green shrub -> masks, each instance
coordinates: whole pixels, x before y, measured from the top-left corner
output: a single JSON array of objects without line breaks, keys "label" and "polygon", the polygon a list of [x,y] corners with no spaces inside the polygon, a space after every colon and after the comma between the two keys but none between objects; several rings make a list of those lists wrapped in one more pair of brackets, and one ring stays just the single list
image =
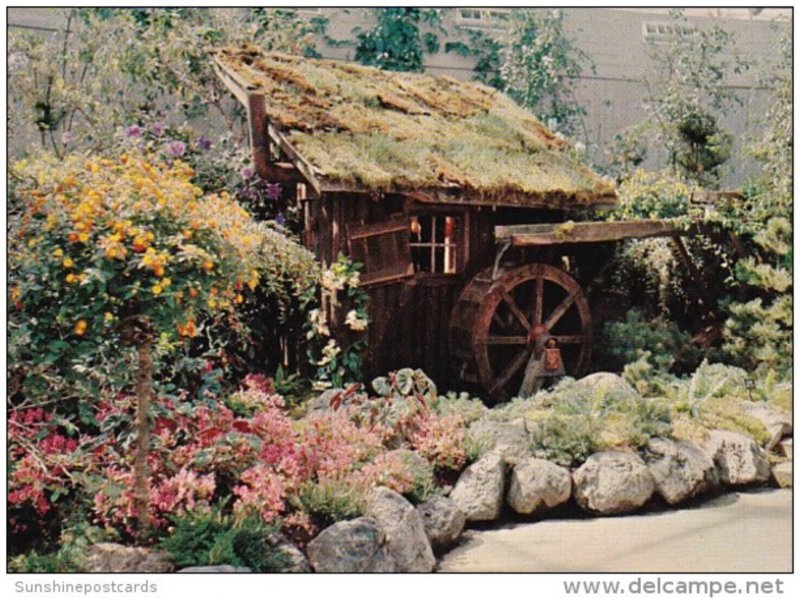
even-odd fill
[{"label": "green shrub", "polygon": [[11,573],[72,573],[81,571],[79,563],[79,556],[75,551],[73,547],[63,547],[53,553],[41,554],[35,551],[26,554],[18,555],[9,559],[8,570]]},{"label": "green shrub", "polygon": [[299,490],[297,497],[300,509],[318,520],[323,527],[339,521],[353,519],[363,515],[366,509],[366,498],[361,489],[345,480],[335,479],[324,479],[317,482],[310,482],[303,485]]},{"label": "green shrub", "polygon": [[532,451],[535,455],[567,466],[581,464],[591,453],[614,448],[637,448],[646,445],[650,437],[671,435],[670,411],[666,401],[641,397],[633,388],[616,378],[611,378],[605,383],[588,384],[567,378],[550,391],[539,393],[531,399],[517,399],[498,409],[492,410],[492,418],[507,422],[522,417],[529,431]]},{"label": "green shrub", "polygon": [[171,534],[160,541],[160,547],[170,554],[177,566],[181,567],[228,564],[228,565],[248,567],[255,572],[278,572],[286,565],[286,558],[269,545],[266,537],[276,529],[266,525],[260,517],[250,517],[235,522],[230,516],[222,515],[217,509],[209,512],[196,512],[173,519],[174,528]]},{"label": "green shrub", "polygon": [[486,406],[480,399],[471,397],[467,392],[456,393],[451,391],[444,396],[437,397],[433,407],[434,411],[441,416],[454,415],[460,416],[466,426],[482,418],[489,410]]},{"label": "green shrub", "polygon": [[666,372],[675,369],[679,371],[691,371],[698,363],[700,353],[692,343],[690,335],[681,329],[674,323],[662,318],[655,318],[648,321],[638,309],[631,309],[623,322],[607,322],[603,331],[603,340],[601,345],[612,362],[621,369],[624,365],[638,360],[645,352],[649,352],[654,365],[658,370]]}]

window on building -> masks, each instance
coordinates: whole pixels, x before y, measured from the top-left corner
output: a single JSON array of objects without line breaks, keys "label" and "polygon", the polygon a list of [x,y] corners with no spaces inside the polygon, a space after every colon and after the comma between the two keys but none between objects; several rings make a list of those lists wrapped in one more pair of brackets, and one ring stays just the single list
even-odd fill
[{"label": "window on building", "polygon": [[474,27],[483,27],[496,28],[508,19],[509,9],[500,9],[460,8],[457,13],[459,19],[465,26]]},{"label": "window on building", "polygon": [[460,266],[458,262],[459,247],[460,219],[454,216],[440,215],[412,215],[410,225],[410,237],[409,244],[415,272],[421,272],[455,274]]},{"label": "window on building", "polygon": [[647,41],[657,43],[668,43],[678,38],[682,37],[686,38],[698,35],[698,31],[695,27],[667,22],[643,22],[642,26],[643,38]]},{"label": "window on building", "polygon": [[414,272],[410,254],[408,233],[409,225],[408,216],[398,215],[380,222],[371,224],[350,223],[346,227],[347,241],[350,259],[363,265],[360,279],[363,286],[396,281],[412,276]]}]

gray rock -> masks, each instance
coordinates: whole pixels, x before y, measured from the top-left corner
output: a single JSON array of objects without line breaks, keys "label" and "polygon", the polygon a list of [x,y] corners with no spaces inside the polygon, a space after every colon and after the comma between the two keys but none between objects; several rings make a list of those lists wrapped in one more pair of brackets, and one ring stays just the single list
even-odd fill
[{"label": "gray rock", "polygon": [[210,573],[214,574],[221,573],[250,573],[251,569],[247,567],[238,567],[230,565],[214,565],[212,566],[194,566],[181,569],[176,572],[179,573]]},{"label": "gray rock", "polygon": [[770,438],[765,445],[766,451],[771,451],[784,437],[792,434],[793,430],[791,416],[771,408],[765,404],[746,401],[742,401],[741,405],[746,414],[762,423],[770,435]]},{"label": "gray rock", "polygon": [[646,465],[637,454],[612,451],[607,451],[591,455],[584,464],[573,473],[574,496],[579,506],[588,511],[603,515],[609,515],[634,511],[646,503],[654,493],[655,483],[652,475]]},{"label": "gray rock", "polygon": [[509,506],[519,514],[529,514],[545,509],[554,507],[565,502],[570,498],[572,485],[570,474],[568,470],[546,460],[530,457],[516,464],[512,472],[507,499]]},{"label": "gray rock", "polygon": [[267,543],[282,556],[285,563],[279,571],[285,573],[306,573],[311,572],[311,568],[305,555],[281,533],[270,534],[267,538]]},{"label": "gray rock", "polygon": [[431,572],[436,563],[430,543],[425,532],[422,517],[404,497],[389,488],[378,487],[371,494],[368,503],[366,515],[376,520],[386,537],[386,548],[394,561],[398,572]]},{"label": "gray rock", "polygon": [[416,507],[421,517],[425,531],[434,552],[443,552],[455,543],[460,537],[466,521],[466,516],[452,499],[442,496],[434,496]]},{"label": "gray rock", "polygon": [[328,412],[333,410],[330,404],[331,400],[340,394],[344,392],[344,389],[338,388],[326,390],[308,403],[307,408],[307,413],[310,414],[317,412]]},{"label": "gray rock", "polygon": [[772,476],[780,488],[792,488],[793,461],[789,460],[776,464],[772,469]]},{"label": "gray rock", "polygon": [[689,441],[674,441],[662,438],[650,439],[649,445],[642,455],[655,481],[657,493],[671,505],[678,504],[709,490],[719,484],[719,476],[713,459],[696,444]]},{"label": "gray rock", "polygon": [[92,573],[162,573],[172,571],[174,567],[169,557],[166,553],[143,547],[135,547],[112,543],[96,543],[89,548],[84,564],[85,571]]},{"label": "gray rock", "polygon": [[361,517],[353,520],[338,522],[322,531],[307,547],[307,555],[312,568],[317,572],[361,573],[396,572],[395,561],[387,551],[385,534],[373,518]]},{"label": "gray rock", "polygon": [[505,463],[503,459],[498,453],[490,452],[468,467],[460,476],[450,496],[461,510],[465,513],[467,521],[489,521],[498,518],[502,510],[505,482]]},{"label": "gray rock", "polygon": [[591,396],[606,397],[612,393],[617,396],[635,398],[639,395],[634,388],[625,380],[620,376],[612,373],[604,372],[597,372],[575,381],[573,387],[574,390],[584,396]]},{"label": "gray rock", "polygon": [[778,446],[778,451],[780,455],[793,459],[793,439],[789,438],[781,441]]},{"label": "gray rock", "polygon": [[721,481],[729,485],[746,485],[767,481],[770,476],[770,467],[766,451],[749,437],[735,432],[720,430],[712,430],[703,445],[703,450],[708,453],[715,463],[719,472]]},{"label": "gray rock", "polygon": [[470,425],[467,431],[467,438],[473,441],[485,445],[487,451],[493,450],[501,455],[506,463],[515,464],[530,455],[530,439],[523,419],[517,419],[510,422],[496,421],[484,417]]}]

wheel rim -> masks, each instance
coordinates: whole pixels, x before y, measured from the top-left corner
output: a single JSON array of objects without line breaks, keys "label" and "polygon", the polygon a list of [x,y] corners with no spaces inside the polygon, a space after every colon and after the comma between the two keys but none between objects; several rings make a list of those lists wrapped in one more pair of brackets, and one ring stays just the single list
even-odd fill
[{"label": "wheel rim", "polygon": [[494,401],[503,400],[516,394],[533,350],[533,329],[542,325],[559,341],[567,374],[580,375],[588,364],[591,348],[591,318],[587,301],[578,283],[567,272],[546,264],[531,264],[507,272],[494,282],[489,289],[475,319],[472,332],[473,352],[480,382]]}]

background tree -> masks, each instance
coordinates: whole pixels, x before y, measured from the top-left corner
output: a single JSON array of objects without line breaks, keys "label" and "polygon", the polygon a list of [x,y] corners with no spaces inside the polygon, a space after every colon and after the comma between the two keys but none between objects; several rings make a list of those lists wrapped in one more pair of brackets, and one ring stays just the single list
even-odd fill
[{"label": "background tree", "polygon": [[413,8],[378,8],[371,11],[376,19],[375,25],[367,31],[361,31],[359,27],[354,30],[357,34],[357,43],[354,59],[362,64],[392,71],[405,71],[422,72],[424,68],[424,53],[438,53],[440,43],[437,34],[431,31],[421,32],[421,26],[439,27],[440,19],[439,9]]},{"label": "background tree", "polygon": [[289,9],[254,8],[250,9],[179,8],[115,9],[61,8],[65,24],[64,31],[45,36],[35,32],[13,31],[9,34],[9,132],[22,144],[36,140],[60,157],[77,149],[101,151],[114,146],[116,129],[144,118],[160,118],[177,122],[204,116],[222,119],[215,132],[231,131],[243,135],[241,109],[215,75],[206,52],[209,47],[249,43],[267,49],[307,55],[314,53],[315,34],[324,29],[325,19],[305,20]]},{"label": "background tree", "polygon": [[508,25],[508,31],[502,41],[500,72],[504,84],[502,89],[520,104],[533,112],[540,120],[565,134],[573,135],[580,131],[585,110],[577,104],[573,92],[578,78],[585,68],[593,68],[588,55],[578,48],[565,32],[563,25],[564,13],[559,9],[538,9],[527,8],[511,11]]},{"label": "background tree", "polygon": [[648,53],[654,67],[647,72],[644,78],[647,90],[645,108],[649,118],[645,126],[667,153],[669,165],[680,174],[706,186],[717,184],[720,166],[730,158],[733,138],[720,126],[719,119],[728,114],[733,104],[740,101],[729,84],[730,74],[742,72],[747,66],[735,53],[735,38],[731,33],[716,25],[703,29],[692,26],[679,10],[670,13],[669,30],[670,41],[666,44],[650,42]]}]

